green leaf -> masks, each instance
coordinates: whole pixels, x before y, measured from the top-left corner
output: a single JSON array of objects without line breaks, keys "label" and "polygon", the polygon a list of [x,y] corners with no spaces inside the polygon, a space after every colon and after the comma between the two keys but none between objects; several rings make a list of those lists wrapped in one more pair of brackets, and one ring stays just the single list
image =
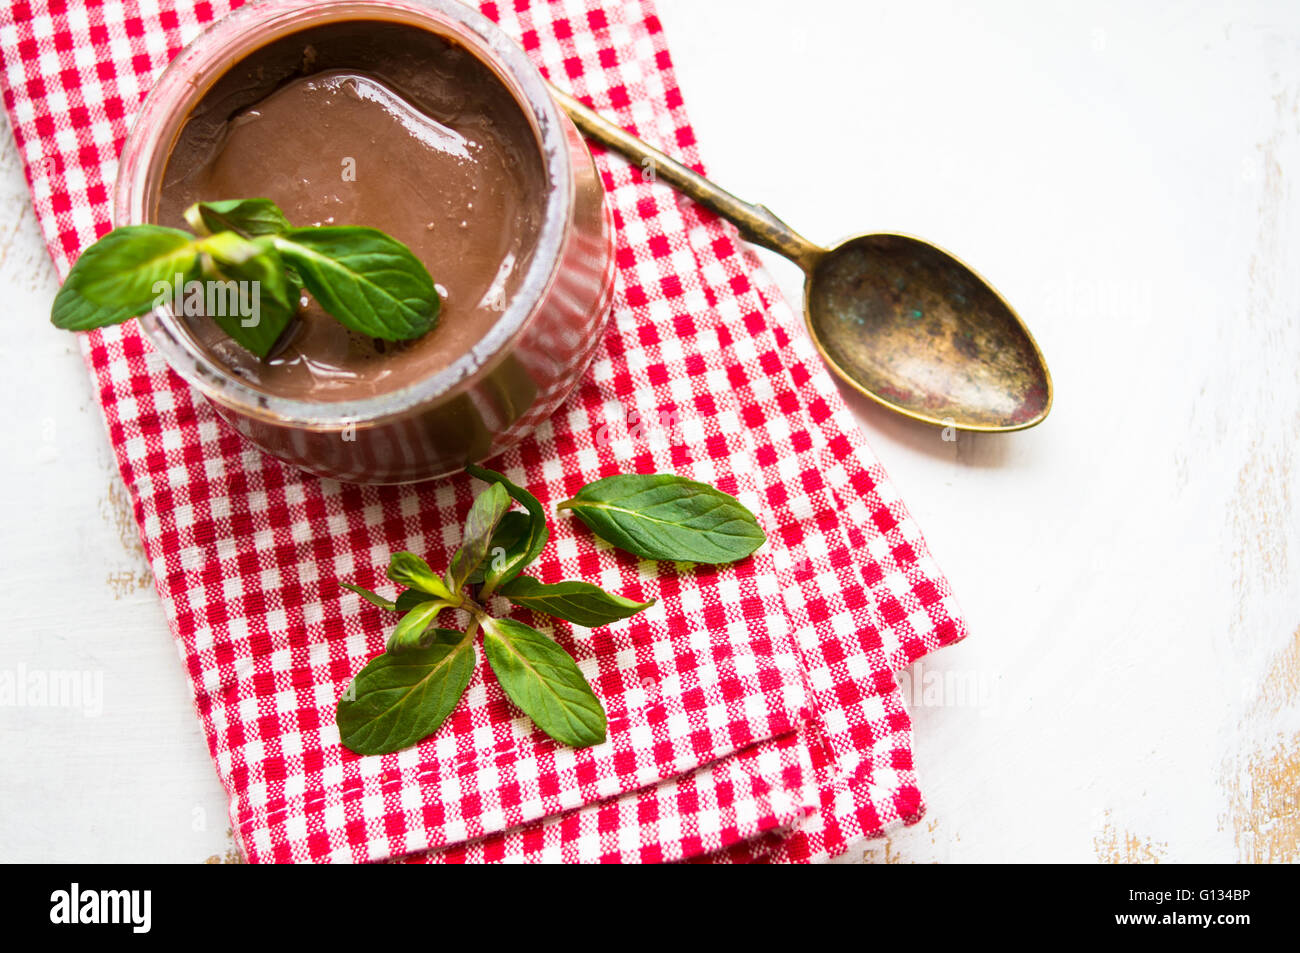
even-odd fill
[{"label": "green leaf", "polygon": [[439,596],[414,589],[407,589],[399,594],[394,604],[397,611],[406,612],[422,603],[439,600]]},{"label": "green leaf", "polygon": [[342,582],[341,586],[359,595],[364,599],[377,607],[393,612],[399,608],[399,604],[389,600],[368,589],[352,583]]},{"label": "green leaf", "polygon": [[223,231],[232,231],[244,237],[279,234],[291,230],[292,226],[280,208],[271,200],[263,198],[251,198],[195,203],[185,211],[184,216],[189,225],[199,234],[211,234]]},{"label": "green leaf", "polygon": [[481,565],[487,553],[492,536],[510,505],[510,497],[502,486],[493,484],[475,498],[466,520],[461,546],[453,556],[448,574],[448,586],[454,592],[458,592],[466,583],[471,573]]},{"label": "green leaf", "polygon": [[202,243],[201,267],[205,285],[205,306],[217,312],[208,314],[232,339],[257,356],[265,358],[293,319],[298,309],[297,293],[286,280],[285,267],[269,238],[249,240],[227,231],[211,236]]},{"label": "green leaf", "polygon": [[575,662],[564,649],[541,633],[512,619],[488,619],[483,621],[485,653],[493,670],[506,693],[543,731],[560,743],[580,748],[605,741],[607,726],[606,713]]},{"label": "green leaf", "polygon": [[607,592],[592,584],[581,581],[565,581],[548,585],[528,576],[519,576],[497,590],[514,603],[582,626],[593,627],[604,625],[632,616],[654,605],[654,601],[641,603]]},{"label": "green leaf", "polygon": [[532,515],[513,509],[505,514],[493,535],[483,563],[469,575],[468,584],[482,584],[485,580],[485,570],[492,571],[496,575],[504,571],[511,562],[520,559],[529,542],[529,533],[532,523]]},{"label": "green leaf", "polygon": [[441,301],[426,268],[404,244],[375,229],[356,227],[297,228],[273,239],[284,261],[293,268],[322,307],[348,328],[373,337],[389,340],[405,340],[419,337],[434,326]]},{"label": "green leaf", "polygon": [[643,558],[715,564],[739,560],[753,553],[766,539],[754,515],[735,498],[707,485],[669,474],[612,476],[587,485],[573,498],[558,505],[557,509],[569,509],[598,535],[619,548]]},{"label": "green leaf", "polygon": [[[478,479],[502,486],[512,498],[527,510],[529,522],[527,528],[527,534],[515,543],[501,546],[505,551],[499,566],[495,559],[484,573],[484,580],[490,587],[489,592],[517,575],[535,560],[547,543],[549,535],[545,512],[538,499],[526,490],[512,483],[503,474],[474,465],[466,467],[467,472]],[[497,545],[494,539],[493,548]]]},{"label": "green leaf", "polygon": [[55,298],[51,314],[52,324],[63,329],[84,330],[116,324],[149,311],[162,300],[170,300],[175,280],[180,274],[182,284],[194,275],[198,248],[196,240],[184,231],[153,225],[135,225],[113,229],[81,254]]},{"label": "green leaf", "polygon": [[432,647],[378,656],[365,666],[353,681],[337,705],[336,720],[344,746],[359,754],[382,754],[407,748],[436,731],[461,699],[473,673],[475,657],[472,641],[451,630],[438,630]]},{"label": "green leaf", "polygon": [[440,630],[434,630],[429,628],[443,610],[452,607],[447,601],[436,599],[421,602],[405,614],[391,634],[386,645],[387,652],[401,652],[416,649],[428,648]]},{"label": "green leaf", "polygon": [[391,555],[387,575],[389,579],[401,585],[427,593],[455,604],[459,604],[459,597],[455,597],[440,577],[435,574],[425,560],[412,553],[404,551]]}]

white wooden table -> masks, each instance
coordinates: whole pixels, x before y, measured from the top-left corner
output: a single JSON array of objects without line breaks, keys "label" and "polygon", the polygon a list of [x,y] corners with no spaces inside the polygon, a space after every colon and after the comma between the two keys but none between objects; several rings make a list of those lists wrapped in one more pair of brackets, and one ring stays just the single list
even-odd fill
[{"label": "white wooden table", "polygon": [[[1300,8],[1293,3],[1093,3],[1087,11],[1024,3],[658,0],[685,96],[713,175],[738,194],[767,204],[814,240],[874,229],[911,231],[956,251],[992,279],[1032,326],[1056,379],[1056,409],[1042,428],[1011,436],[962,436],[953,443],[848,395],[871,442],[905,496],[967,613],[972,637],[910,672],[916,753],[930,812],[920,825],[854,852],[853,861],[1180,861],[1295,860],[1300,854],[1300,465],[1300,201]],[[89,672],[88,706],[0,708],[0,860],[231,861],[225,806],[163,619],[76,342],[45,320],[56,283],[32,214],[11,140],[0,147],[0,284],[6,309],[0,383],[10,413],[0,466],[4,543],[0,550],[0,671]],[[802,293],[794,266],[771,259],[792,301]]]}]

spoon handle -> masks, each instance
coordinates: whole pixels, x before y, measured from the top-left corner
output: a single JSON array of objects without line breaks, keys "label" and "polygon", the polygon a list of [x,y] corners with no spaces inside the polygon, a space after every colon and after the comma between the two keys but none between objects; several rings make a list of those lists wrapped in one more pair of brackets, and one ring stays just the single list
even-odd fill
[{"label": "spoon handle", "polygon": [[652,175],[663,179],[692,199],[736,225],[744,239],[788,257],[806,271],[811,269],[824,250],[798,234],[764,206],[744,202],[679,162],[608,121],[562,90],[551,86],[553,96],[582,132],[599,143],[638,163]]}]

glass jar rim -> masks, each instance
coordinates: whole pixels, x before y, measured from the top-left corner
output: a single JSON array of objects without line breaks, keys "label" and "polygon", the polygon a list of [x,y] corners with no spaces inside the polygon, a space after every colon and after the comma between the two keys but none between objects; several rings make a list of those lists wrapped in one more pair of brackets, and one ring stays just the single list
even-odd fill
[{"label": "glass jar rim", "polygon": [[473,347],[442,370],[400,389],[349,401],[316,401],[281,396],[250,386],[201,349],[167,308],[159,307],[138,322],[151,343],[183,379],[226,408],[271,422],[327,430],[397,417],[433,401],[455,396],[491,370],[539,307],[555,279],[572,212],[573,184],[567,140],[559,109],[542,76],[517,44],[482,14],[454,0],[262,0],[239,8],[208,26],[167,65],[140,109],[122,151],[114,195],[114,226],[148,221],[166,159],[189,114],[218,78],[245,56],[272,41],[314,26],[346,19],[392,20],[443,35],[466,47],[506,85],[536,133],[548,189],[535,251],[523,278],[498,320]]}]

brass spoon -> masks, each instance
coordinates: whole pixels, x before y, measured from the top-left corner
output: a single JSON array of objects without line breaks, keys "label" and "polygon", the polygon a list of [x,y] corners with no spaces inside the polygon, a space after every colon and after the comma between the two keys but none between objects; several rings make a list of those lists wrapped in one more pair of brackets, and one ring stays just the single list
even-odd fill
[{"label": "brass spoon", "polygon": [[1016,313],[989,283],[953,255],[921,239],[897,233],[865,233],[826,250],[800,236],[763,206],[746,203],[673,159],[606,120],[563,91],[552,87],[555,97],[584,134],[649,169],[683,193],[736,225],[744,239],[788,257],[805,271],[804,316],[811,338],[829,367],[851,386],[884,406],[917,420],[968,431],[997,432],[1022,430],[1045,419],[1052,404],[1052,381],[1040,350]]}]

